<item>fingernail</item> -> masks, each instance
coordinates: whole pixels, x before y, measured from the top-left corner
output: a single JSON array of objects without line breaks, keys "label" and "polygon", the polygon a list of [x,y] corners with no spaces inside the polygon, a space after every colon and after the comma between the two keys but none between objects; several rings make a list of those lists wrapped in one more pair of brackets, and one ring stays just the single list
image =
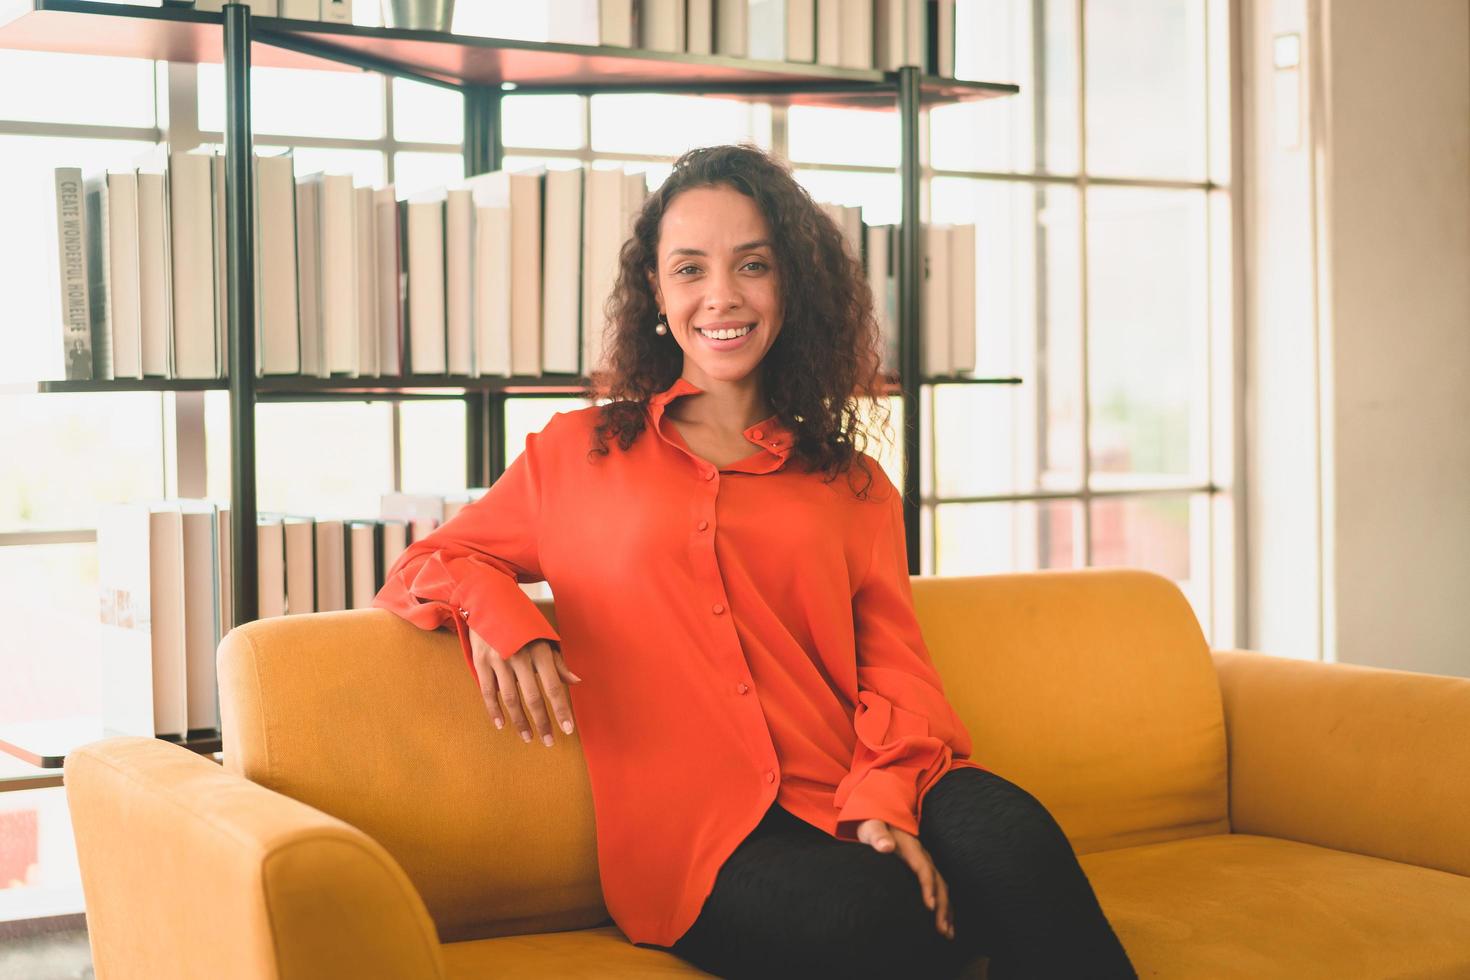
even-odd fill
[{"label": "fingernail", "polygon": [[549,747],[553,745],[553,739],[550,733],[543,734],[542,740],[545,745]]},{"label": "fingernail", "polygon": [[578,675],[573,672],[569,671],[568,673],[571,678],[576,682],[580,682],[582,680],[579,675]]},{"label": "fingernail", "polygon": [[498,718],[493,719],[495,725],[498,730],[503,728],[503,721]]},{"label": "fingernail", "polygon": [[571,734],[573,730],[573,724],[569,721],[563,721],[561,726],[564,732],[568,734]]},{"label": "fingernail", "polygon": [[523,739],[526,743],[531,743],[531,737],[529,732],[524,730],[520,733]]}]

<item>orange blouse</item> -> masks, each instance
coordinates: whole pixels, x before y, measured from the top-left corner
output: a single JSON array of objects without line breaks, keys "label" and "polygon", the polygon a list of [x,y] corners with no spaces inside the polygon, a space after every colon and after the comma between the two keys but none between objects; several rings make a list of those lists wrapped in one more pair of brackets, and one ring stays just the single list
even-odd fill
[{"label": "orange blouse", "polygon": [[[901,496],[874,458],[864,457],[873,478],[866,499],[857,499],[844,474],[832,482],[789,462],[794,436],[776,415],[745,430],[753,452],[721,468],[695,455],[663,412],[673,399],[702,390],[683,377],[650,399],[646,429],[626,452],[610,437],[608,456],[588,455],[598,407],[557,413],[482,497],[402,553],[373,602],[428,630],[453,622],[469,662],[467,624],[505,658],[538,637],[559,643],[567,666],[584,680],[568,687],[594,801],[601,886],[609,913],[630,941],[671,947],[697,918],[721,865],[774,802],[840,840],[855,841],[858,823],[874,817],[916,835],[924,795],[951,768],[971,766],[969,735],[946,699],[916,621],[907,566]],[[559,630],[553,630],[518,584],[546,580],[554,594]]]}]

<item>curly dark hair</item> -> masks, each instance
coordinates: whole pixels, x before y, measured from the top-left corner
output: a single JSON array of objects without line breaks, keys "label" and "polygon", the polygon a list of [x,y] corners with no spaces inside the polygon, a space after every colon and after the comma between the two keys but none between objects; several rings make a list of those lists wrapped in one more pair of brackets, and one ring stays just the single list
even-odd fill
[{"label": "curly dark hair", "polygon": [[[607,323],[602,362],[591,370],[584,396],[590,400],[613,399],[603,406],[590,453],[608,455],[607,438],[614,433],[625,451],[645,428],[649,397],[673,384],[681,374],[684,354],[671,334],[657,335],[653,329],[657,305],[648,277],[656,274],[661,220],[674,198],[687,189],[725,185],[754,200],[770,229],[782,293],[783,327],[758,367],[763,391],[778,417],[795,435],[791,461],[802,460],[809,470],[823,470],[827,483],[851,469],[867,445],[858,399],[871,398],[886,437],[891,438],[890,413],[880,370],[881,340],[870,288],[860,260],[847,247],[843,231],[792,176],[789,166],[751,143],[694,148],[677,158],[670,176],[646,200],[621,251],[615,285],[602,310]],[[868,483],[856,495],[864,498]]]}]

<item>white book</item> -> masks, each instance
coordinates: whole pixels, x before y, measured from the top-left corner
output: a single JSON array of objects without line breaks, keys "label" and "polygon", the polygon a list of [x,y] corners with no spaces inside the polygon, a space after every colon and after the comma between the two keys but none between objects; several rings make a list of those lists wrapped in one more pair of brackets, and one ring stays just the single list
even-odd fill
[{"label": "white book", "polygon": [[321,278],[319,254],[321,245],[319,222],[319,183],[303,178],[297,181],[296,194],[298,293],[298,315],[300,334],[301,373],[306,376],[327,377],[326,345],[321,310]]},{"label": "white book", "polygon": [[683,51],[685,35],[685,0],[641,0],[639,12],[640,44],[643,49],[677,53]]},{"label": "white book", "polygon": [[293,615],[313,612],[316,608],[316,593],[315,522],[312,518],[287,516],[283,520],[283,536],[285,559],[286,612]]},{"label": "white book", "polygon": [[57,167],[53,173],[56,205],[64,374],[65,380],[93,380],[92,338],[88,264],[88,236],[86,232],[85,186],[81,170],[75,167]]},{"label": "white book", "polygon": [[377,278],[377,243],[375,190],[370,187],[355,187],[353,191],[355,207],[354,227],[355,231],[358,329],[357,350],[358,358],[357,375],[373,377],[379,375],[379,292]]},{"label": "white book", "polygon": [[257,157],[255,161],[255,180],[257,300],[257,360],[261,373],[268,375],[293,375],[302,371],[299,314],[296,211],[296,196],[291,155]]},{"label": "white book", "polygon": [[926,63],[926,73],[949,79],[954,76],[955,44],[955,0],[930,0],[926,5],[927,19],[926,39],[928,46],[928,59]]},{"label": "white book", "polygon": [[144,377],[172,377],[172,309],[166,178],[164,172],[148,172],[140,168],[137,173],[139,256],[141,357]]},{"label": "white book", "polygon": [[714,36],[714,18],[715,0],[688,0],[685,15],[685,36],[683,50],[688,53],[701,54],[714,54],[713,40]]},{"label": "white book", "polygon": [[714,50],[716,54],[743,58],[748,56],[748,0],[718,0],[715,9]]},{"label": "white book", "polygon": [[168,156],[168,202],[172,275],[174,375],[179,378],[205,379],[218,377],[215,275],[215,243],[212,153],[171,151]]},{"label": "white book", "polygon": [[215,652],[219,637],[217,523],[213,506],[201,501],[180,500],[183,549],[183,597],[185,640],[185,676],[187,728],[192,731],[215,730],[219,726],[215,666]]},{"label": "white book", "polygon": [[512,374],[522,376],[539,376],[542,370],[542,207],[546,174],[544,165],[511,174],[509,178],[512,223]]},{"label": "white book", "polygon": [[873,8],[870,2],[844,4],[840,17],[840,64],[845,67],[863,69],[873,68]]},{"label": "white book", "polygon": [[633,47],[637,46],[637,18],[635,10],[635,0],[601,0],[599,14],[599,23],[600,43],[606,46]]},{"label": "white book", "polygon": [[352,0],[320,0],[320,20],[325,22],[342,23],[348,24],[352,23]]},{"label": "white book", "polygon": [[544,264],[542,371],[575,375],[580,374],[581,332],[581,286],[583,167],[578,168],[550,170],[546,175],[544,237],[543,255],[555,257],[555,262]]},{"label": "white book", "polygon": [[473,251],[475,240],[475,210],[471,190],[466,187],[447,190],[445,208],[445,310],[447,341],[447,369],[449,374],[459,376],[478,376],[475,352]]},{"label": "white book", "polygon": [[445,193],[440,190],[411,198],[407,204],[406,227],[407,231],[408,303],[407,329],[408,335],[408,371],[415,375],[443,375],[447,371],[444,245]]},{"label": "white book", "polygon": [[407,548],[409,543],[409,526],[406,520],[384,518],[380,522],[382,529],[382,581],[386,582],[389,575],[398,559]]},{"label": "white book", "polygon": [[471,192],[474,209],[474,245],[472,257],[473,303],[472,325],[475,339],[476,372],[481,376],[509,376],[511,372],[512,281],[511,276],[512,223],[509,194],[509,174],[503,170],[471,177],[466,183]]},{"label": "white book", "polygon": [[547,5],[547,40],[556,43],[577,44],[595,46],[600,43],[600,13],[598,0],[550,0]]},{"label": "white book", "polygon": [[184,550],[181,512],[172,502],[103,504],[98,513],[97,545],[104,735],[183,737],[187,726],[184,602]]},{"label": "white book", "polygon": [[875,68],[885,71],[894,71],[906,63],[905,33],[907,0],[874,0],[873,23]]},{"label": "white book", "polygon": [[896,317],[896,285],[894,278],[892,241],[894,225],[874,225],[866,228],[866,247],[865,262],[867,279],[873,296],[874,315],[878,323],[882,350],[880,366],[885,375],[897,374],[899,356]]},{"label": "white book", "polygon": [[280,515],[259,514],[257,518],[257,545],[258,607],[259,619],[285,615],[286,611],[284,523]]},{"label": "white book", "polygon": [[316,597],[316,612],[346,610],[346,575],[344,563],[344,523],[341,519],[327,518],[315,521]]},{"label": "white book", "polygon": [[902,64],[923,68],[926,64],[927,36],[926,0],[902,0],[904,7],[904,40],[905,52]]},{"label": "white book", "polygon": [[375,282],[378,293],[376,308],[378,320],[378,372],[380,376],[397,376],[402,374],[404,277],[400,244],[399,209],[393,185],[374,190],[375,215],[374,220],[376,264]]},{"label": "white book", "polygon": [[375,521],[354,520],[346,522],[344,532],[344,565],[346,577],[346,607],[352,609],[370,608],[374,597],[381,586],[383,539],[383,526]]},{"label": "white book", "polygon": [[816,59],[816,0],[785,0],[786,26],[786,61],[813,63]]},{"label": "white book", "polygon": [[218,634],[216,638],[216,644],[234,627],[231,565],[232,546],[230,524],[230,509],[227,501],[217,501],[214,506],[216,519],[218,568],[217,573],[218,595]]},{"label": "white book", "polygon": [[138,236],[137,176],[135,171],[110,172],[106,175],[107,235],[106,295],[108,300],[113,374],[115,378],[143,378],[142,353]]},{"label": "white book", "polygon": [[606,340],[606,323],[604,304],[615,283],[618,256],[616,251],[623,239],[623,187],[625,172],[621,169],[594,168],[587,172],[585,195],[582,269],[583,325],[582,373],[589,375],[600,364]]},{"label": "white book", "polygon": [[977,308],[976,303],[976,227],[972,224],[952,226],[949,233],[949,261],[950,307],[952,324],[950,370],[957,374],[973,373],[976,365]]},{"label": "white book", "polygon": [[358,374],[358,310],[356,204],[351,175],[315,173],[303,179],[317,188],[317,220],[320,244],[318,256],[320,313],[325,344],[326,373],[353,376]]},{"label": "white book", "polygon": [[280,16],[284,18],[307,20],[321,20],[320,4],[319,0],[278,0]]},{"label": "white book", "polygon": [[923,275],[923,373],[925,377],[947,376],[952,373],[951,342],[952,335],[949,279],[948,226],[930,224],[923,228],[924,250]]},{"label": "white book", "polygon": [[786,0],[748,0],[747,15],[747,57],[757,60],[781,61],[786,59],[787,47],[787,21]]},{"label": "white book", "polygon": [[843,45],[842,41],[843,35],[841,22],[845,12],[841,0],[817,0],[816,37],[816,63],[839,67],[842,63]]}]

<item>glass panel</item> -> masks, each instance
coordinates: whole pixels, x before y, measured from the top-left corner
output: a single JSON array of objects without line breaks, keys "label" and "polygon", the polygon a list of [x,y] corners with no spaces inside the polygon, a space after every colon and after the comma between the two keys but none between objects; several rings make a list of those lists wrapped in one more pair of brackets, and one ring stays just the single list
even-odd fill
[{"label": "glass panel", "polygon": [[589,402],[577,397],[509,397],[505,404],[505,458],[507,466],[524,451],[527,434],[540,432],[557,412],[578,410],[589,406]]},{"label": "glass panel", "polygon": [[161,396],[155,393],[8,395],[0,399],[0,458],[25,463],[6,467],[6,477],[0,481],[0,531],[89,528],[96,526],[97,510],[102,503],[161,496],[164,491]]},{"label": "glass panel", "polygon": [[863,207],[863,221],[869,225],[898,223],[901,216],[900,183],[897,174],[822,170],[794,170],[793,175],[799,184],[805,187],[816,201]]},{"label": "glass panel", "polygon": [[897,113],[794,105],[788,109],[788,154],[791,161],[798,162],[895,167],[899,166],[899,119]]},{"label": "glass panel", "polygon": [[607,94],[591,96],[592,126],[592,148],[599,152],[676,156],[693,147],[739,142],[748,138],[763,147],[770,147],[769,111],[757,111],[749,104],[726,98],[647,94]]},{"label": "glass panel", "polygon": [[[251,70],[251,123],[257,134],[379,139],[385,135],[382,74],[354,71],[333,71],[256,67]],[[221,132],[225,100],[222,65],[200,63],[198,70],[199,127],[204,131]]]},{"label": "glass panel", "polygon": [[[0,889],[0,922],[82,913],[85,906],[74,840],[64,786],[0,793]],[[26,944],[17,950],[5,952],[6,975],[20,977],[65,976],[93,976],[84,932],[68,932],[66,944]]]},{"label": "glass panel", "polygon": [[1077,501],[1019,501],[976,504],[942,504],[937,507],[938,545],[937,575],[980,575],[1079,567],[1078,546],[1081,535],[1081,507]]},{"label": "glass panel", "polygon": [[[1077,21],[1076,0],[990,0],[956,6],[956,74],[958,78],[1019,84],[1019,94],[977,102],[938,106],[930,111],[930,161],[935,168],[1075,174],[1078,166]],[[1036,36],[1036,17],[1042,17],[1040,44]]]},{"label": "glass panel", "polygon": [[[265,403],[257,406],[256,420],[258,511],[334,517],[369,517],[378,516],[381,494],[392,489],[392,449],[391,408],[387,402],[348,403]],[[227,499],[230,495],[228,397],[226,392],[208,392],[206,399],[206,440],[209,463],[207,485],[210,496]]]},{"label": "glass panel", "polygon": [[410,493],[444,493],[466,487],[466,408],[464,402],[456,400],[440,401],[405,401],[400,404],[400,477],[403,491]]},{"label": "glass panel", "polygon": [[1210,589],[1209,572],[1210,540],[1209,497],[1205,494],[1164,494],[1147,496],[1094,498],[1091,503],[1092,567],[1135,567],[1154,572],[1173,580],[1185,594],[1206,634],[1210,624]]},{"label": "glass panel", "polygon": [[452,143],[459,144],[463,138],[463,96],[455,91],[405,78],[393,78],[392,83],[394,137],[399,140]]},{"label": "glass panel", "polygon": [[1231,110],[1230,28],[1232,3],[1228,0],[1208,0],[1208,57],[1210,118],[1209,125],[1209,176],[1212,181],[1228,185],[1232,180],[1231,160],[1232,133]]},{"label": "glass panel", "polygon": [[150,60],[0,49],[0,119],[123,126],[150,127],[156,126],[154,76],[154,63]]},{"label": "glass panel", "polygon": [[[385,154],[375,150],[336,148],[296,147],[291,152],[293,159],[293,172],[297,178],[316,172],[323,172],[331,174],[350,174],[358,186],[382,186],[386,181]],[[260,155],[277,155],[288,148],[261,145],[256,148]]]},{"label": "glass panel", "polygon": [[[1208,302],[1204,192],[1091,186],[1088,191],[1090,453],[1097,487],[1136,486],[1165,474],[1203,480],[1206,476],[1196,468],[1204,457],[1192,444],[1205,431]],[[1127,475],[1128,479],[1108,481],[1107,474]]]},{"label": "glass panel", "polygon": [[5,641],[0,647],[0,719],[7,724],[55,720],[77,716],[101,716],[101,705],[96,545],[92,542],[71,544],[15,545],[0,548],[0,619],[5,625]]},{"label": "glass panel", "polygon": [[507,96],[502,98],[502,144],[507,147],[531,147],[547,149],[579,149],[583,147],[584,117],[585,108],[583,97],[575,95],[545,95],[541,96]]},{"label": "glass panel", "polygon": [[448,186],[464,179],[464,161],[460,153],[435,153],[401,152],[394,155],[394,180],[396,197],[401,200],[418,193]]},{"label": "glass panel", "polygon": [[[941,387],[940,431],[954,431],[955,439],[940,444],[941,496],[964,496],[1032,490],[1072,490],[1081,487],[1081,411],[1080,284],[1078,195],[1074,187],[935,177],[932,188],[933,214],[943,223],[976,224],[977,377],[1022,377],[1020,389]],[[973,482],[965,475],[975,454],[967,419],[979,417],[1005,419],[1005,463],[991,473],[1000,483]],[[952,411],[962,416],[952,421],[944,417]]]},{"label": "glass panel", "polygon": [[0,235],[0,296],[4,296],[4,315],[0,317],[0,383],[64,378],[54,171],[58,166],[81,166],[84,176],[109,168],[125,169],[153,145],[145,142],[37,137],[0,136],[0,225],[8,232]]},{"label": "glass panel", "polygon": [[1195,0],[1088,0],[1086,7],[1087,168],[1090,174],[1201,180],[1205,177],[1205,135],[1207,118],[1204,5]]}]

